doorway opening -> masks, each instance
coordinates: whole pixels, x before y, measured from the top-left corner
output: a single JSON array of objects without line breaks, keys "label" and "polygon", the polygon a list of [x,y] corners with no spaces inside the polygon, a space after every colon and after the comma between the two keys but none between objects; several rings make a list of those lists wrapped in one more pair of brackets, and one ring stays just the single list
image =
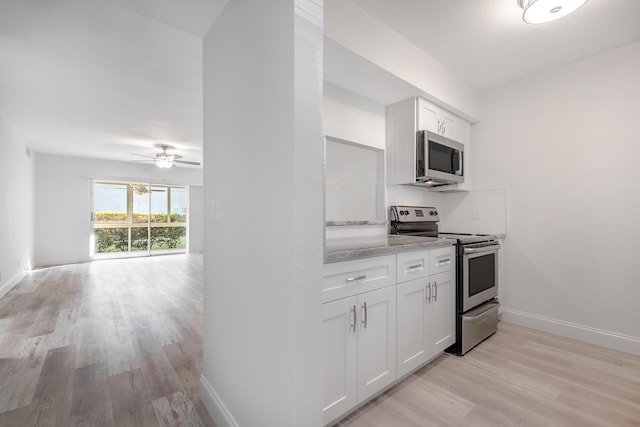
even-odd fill
[{"label": "doorway opening", "polygon": [[181,253],[185,253],[187,246],[187,227],[188,221],[187,188],[183,186],[159,184],[105,181],[94,181],[93,188],[92,235],[91,249],[94,259]]}]

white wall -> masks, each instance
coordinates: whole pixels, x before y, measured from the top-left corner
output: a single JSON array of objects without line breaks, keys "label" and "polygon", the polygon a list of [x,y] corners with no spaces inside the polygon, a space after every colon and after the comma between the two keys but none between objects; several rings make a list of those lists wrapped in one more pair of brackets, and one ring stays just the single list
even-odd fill
[{"label": "white wall", "polygon": [[329,83],[325,81],[323,97],[323,126],[325,135],[381,149],[385,149],[385,131],[386,127],[385,116],[385,106]]},{"label": "white wall", "polygon": [[323,216],[322,169],[323,162],[322,101],[322,1],[290,0],[259,1],[235,0],[229,3],[204,39],[204,117],[205,197],[204,342],[201,398],[218,426],[318,426],[322,425],[321,294]]},{"label": "white wall", "polygon": [[421,90],[432,100],[470,121],[475,121],[479,116],[479,91],[460,79],[439,62],[386,25],[370,15],[350,0],[326,0],[325,5],[325,36],[395,76],[400,80],[408,83]]},{"label": "white wall", "polygon": [[0,170],[0,297],[10,290],[24,275],[31,268],[32,260],[32,251],[33,193],[33,162],[26,145],[15,139],[10,126],[0,115]]},{"label": "white wall", "polygon": [[495,234],[501,236],[507,233],[506,210],[506,188],[482,189],[470,191],[446,193],[442,198],[440,231],[445,232],[481,234]]},{"label": "white wall", "polygon": [[640,43],[635,43],[486,91],[482,100],[483,120],[472,127],[474,182],[477,188],[503,187],[507,189],[507,212],[508,234],[504,245],[505,275],[502,293],[505,319],[634,353],[640,355],[640,271],[637,266],[640,231],[640,170],[638,163],[640,156]]},{"label": "white wall", "polygon": [[35,157],[35,200],[34,223],[34,266],[44,266],[87,261],[91,258],[89,254],[91,229],[90,215],[91,211],[91,178],[95,179],[148,182],[157,184],[202,185],[202,169],[174,168],[163,170],[153,165],[144,165],[133,163],[61,156],[37,153]]},{"label": "white wall", "polygon": [[[331,136],[385,150],[386,142],[386,127],[385,106],[329,83],[325,82],[324,86],[323,111],[323,123],[325,134]],[[431,192],[423,188],[399,185],[386,185],[386,206],[399,204],[421,206],[433,206],[441,208],[443,200],[443,194]],[[326,231],[326,238],[332,238],[388,234],[388,225],[366,225],[364,226],[336,226],[328,227]]]}]

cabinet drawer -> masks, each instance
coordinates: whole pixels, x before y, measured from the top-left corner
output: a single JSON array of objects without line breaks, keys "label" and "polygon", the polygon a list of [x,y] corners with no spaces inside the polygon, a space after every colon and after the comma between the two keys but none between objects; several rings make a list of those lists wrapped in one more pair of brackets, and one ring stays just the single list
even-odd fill
[{"label": "cabinet drawer", "polygon": [[430,275],[430,250],[424,250],[420,251],[401,253],[397,255],[397,282],[400,283]]},{"label": "cabinet drawer", "polygon": [[396,278],[396,255],[389,255],[387,256],[375,257],[357,260],[334,263],[324,265],[322,282],[323,290],[323,302],[331,301],[384,287],[395,284]]},{"label": "cabinet drawer", "polygon": [[456,265],[455,250],[455,246],[448,246],[446,247],[437,248],[431,250],[430,265],[430,274],[436,274],[448,271],[454,270]]}]

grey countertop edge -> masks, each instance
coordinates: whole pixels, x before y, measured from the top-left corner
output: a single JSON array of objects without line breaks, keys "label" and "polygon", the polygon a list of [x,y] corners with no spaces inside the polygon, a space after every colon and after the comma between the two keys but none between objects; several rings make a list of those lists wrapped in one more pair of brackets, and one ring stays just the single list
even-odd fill
[{"label": "grey countertop edge", "polygon": [[326,221],[325,224],[327,226],[347,226],[368,225],[387,225],[387,220],[359,220],[357,221]]},{"label": "grey countertop edge", "polygon": [[437,241],[416,243],[391,246],[382,246],[350,250],[341,251],[325,254],[324,260],[324,264],[328,264],[338,262],[372,257],[421,250],[455,245],[456,241],[452,239],[441,239]]}]

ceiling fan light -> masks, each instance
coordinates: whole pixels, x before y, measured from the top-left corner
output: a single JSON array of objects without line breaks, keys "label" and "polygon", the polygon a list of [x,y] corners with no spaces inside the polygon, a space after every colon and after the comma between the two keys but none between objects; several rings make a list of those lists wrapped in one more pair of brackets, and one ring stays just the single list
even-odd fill
[{"label": "ceiling fan light", "polygon": [[167,169],[172,167],[173,165],[173,157],[171,156],[160,156],[156,158],[156,165],[160,168]]},{"label": "ceiling fan light", "polygon": [[522,18],[524,22],[531,24],[540,24],[556,20],[568,15],[580,8],[588,1],[586,0],[519,0],[519,4],[523,11]]}]

